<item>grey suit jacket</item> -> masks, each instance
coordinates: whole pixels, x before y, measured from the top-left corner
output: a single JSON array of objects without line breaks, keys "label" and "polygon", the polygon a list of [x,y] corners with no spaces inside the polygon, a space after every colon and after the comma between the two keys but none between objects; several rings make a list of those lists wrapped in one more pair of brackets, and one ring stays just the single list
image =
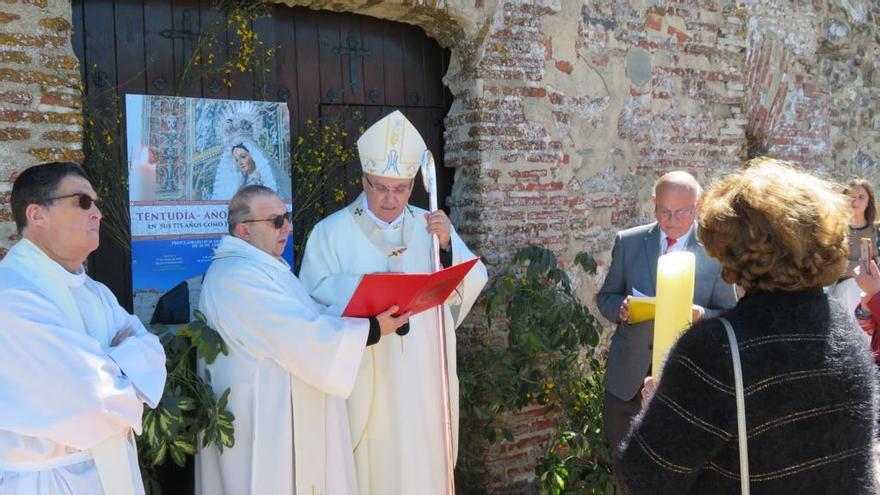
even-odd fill
[{"label": "grey suit jacket", "polygon": [[[656,296],[656,283],[657,261],[660,255],[660,241],[661,229],[656,222],[619,232],[615,239],[609,271],[597,296],[597,305],[604,318],[618,325],[612,338],[608,356],[605,383],[606,391],[623,400],[631,400],[637,393],[651,366],[654,320],[631,325],[618,320],[619,308],[625,298],[632,293],[633,288],[648,296]],[[721,267],[718,261],[708,256],[696,237],[696,226],[691,232],[685,249],[695,254],[696,264],[694,303],[705,308],[704,317],[714,317],[735,306],[736,298],[734,287],[720,278]]]}]

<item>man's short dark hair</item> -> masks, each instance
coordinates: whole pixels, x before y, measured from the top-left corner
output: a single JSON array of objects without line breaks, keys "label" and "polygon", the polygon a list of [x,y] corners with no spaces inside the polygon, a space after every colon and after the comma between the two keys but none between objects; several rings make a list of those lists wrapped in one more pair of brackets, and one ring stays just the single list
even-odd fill
[{"label": "man's short dark hair", "polygon": [[240,189],[232,198],[230,202],[227,217],[229,234],[234,235],[235,229],[238,224],[247,219],[250,214],[250,203],[252,199],[259,196],[269,195],[278,196],[272,189],[262,185],[249,185]]},{"label": "man's short dark hair", "polygon": [[14,219],[19,235],[27,225],[26,210],[29,205],[45,203],[47,198],[53,197],[57,192],[58,186],[65,177],[75,175],[88,180],[86,173],[80,165],[72,162],[52,162],[36,165],[25,169],[16,179],[13,185],[11,196],[11,206]]}]

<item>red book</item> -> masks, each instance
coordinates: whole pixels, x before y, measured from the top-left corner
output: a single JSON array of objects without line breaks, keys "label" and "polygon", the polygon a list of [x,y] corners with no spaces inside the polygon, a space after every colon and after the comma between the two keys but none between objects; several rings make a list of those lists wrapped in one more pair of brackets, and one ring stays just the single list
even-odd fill
[{"label": "red book", "polygon": [[342,315],[352,317],[373,317],[395,305],[399,305],[398,315],[410,311],[414,315],[443,303],[480,258],[475,258],[431,274],[379,273],[364,275]]}]

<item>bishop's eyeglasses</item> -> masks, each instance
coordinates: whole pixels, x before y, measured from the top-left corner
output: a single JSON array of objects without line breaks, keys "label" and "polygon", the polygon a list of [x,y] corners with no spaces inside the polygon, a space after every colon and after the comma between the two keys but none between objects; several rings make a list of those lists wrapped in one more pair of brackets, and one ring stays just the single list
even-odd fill
[{"label": "bishop's eyeglasses", "polygon": [[370,180],[368,176],[364,175],[364,177],[369,186],[375,191],[380,194],[384,194],[391,193],[395,195],[402,195],[408,192],[412,187],[412,181],[407,185],[403,185],[390,188],[382,184],[374,185]]}]

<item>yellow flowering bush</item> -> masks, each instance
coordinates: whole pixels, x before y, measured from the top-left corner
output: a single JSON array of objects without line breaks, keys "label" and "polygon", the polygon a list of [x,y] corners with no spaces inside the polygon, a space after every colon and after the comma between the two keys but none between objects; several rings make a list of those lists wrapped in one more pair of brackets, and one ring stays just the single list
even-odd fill
[{"label": "yellow flowering bush", "polygon": [[295,229],[294,242],[297,264],[301,260],[306,238],[314,225],[328,213],[324,211],[324,199],[331,198],[337,202],[344,201],[347,192],[356,187],[360,178],[359,174],[346,178],[345,170],[347,165],[355,166],[358,162],[357,148],[342,124],[341,119],[326,118],[322,121],[306,119],[303,127],[293,142],[291,152],[291,165],[294,203],[293,218]]}]

